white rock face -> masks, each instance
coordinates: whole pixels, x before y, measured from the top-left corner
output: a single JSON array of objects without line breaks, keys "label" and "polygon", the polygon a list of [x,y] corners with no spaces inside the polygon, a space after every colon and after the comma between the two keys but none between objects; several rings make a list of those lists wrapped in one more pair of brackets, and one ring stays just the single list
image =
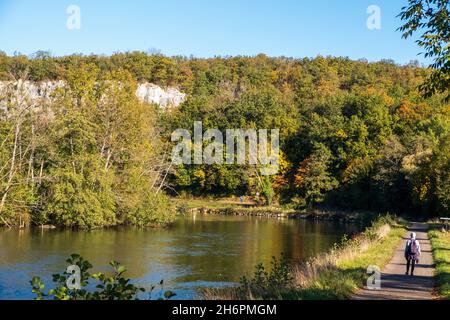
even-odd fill
[{"label": "white rock face", "polygon": [[[17,94],[24,91],[24,95],[27,100],[38,103],[42,99],[47,100],[51,99],[51,95],[55,89],[63,87],[65,85],[63,81],[49,81],[36,83],[28,81],[23,82],[19,80],[18,82],[14,82],[0,81],[0,106],[3,99],[2,95],[4,95],[8,87],[13,88]],[[178,107],[185,99],[187,95],[174,88],[170,88],[164,89],[156,85],[149,83],[143,83],[138,85],[136,92],[136,95],[139,100],[146,103],[153,103],[159,105],[162,109]]]},{"label": "white rock face", "polygon": [[170,88],[170,87],[165,90],[159,86],[149,83],[144,83],[139,85],[137,89],[136,94],[139,100],[148,103],[154,103],[158,105],[163,108],[178,107],[185,99],[186,95],[174,88]]}]

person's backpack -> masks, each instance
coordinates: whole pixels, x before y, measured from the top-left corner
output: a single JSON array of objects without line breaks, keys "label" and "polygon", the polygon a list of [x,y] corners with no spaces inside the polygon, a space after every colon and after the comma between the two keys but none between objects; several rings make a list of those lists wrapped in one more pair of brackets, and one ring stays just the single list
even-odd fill
[{"label": "person's backpack", "polygon": [[408,254],[411,255],[416,255],[418,252],[418,248],[416,240],[414,240],[410,242],[408,249]]}]

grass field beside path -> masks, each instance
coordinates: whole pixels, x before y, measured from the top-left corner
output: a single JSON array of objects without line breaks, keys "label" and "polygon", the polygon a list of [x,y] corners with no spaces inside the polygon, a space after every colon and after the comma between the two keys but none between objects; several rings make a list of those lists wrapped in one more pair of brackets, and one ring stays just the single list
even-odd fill
[{"label": "grass field beside path", "polygon": [[440,297],[444,299],[450,299],[450,232],[435,230],[429,231],[429,236],[432,244],[433,256],[435,261],[436,269],[436,280],[437,292]]}]

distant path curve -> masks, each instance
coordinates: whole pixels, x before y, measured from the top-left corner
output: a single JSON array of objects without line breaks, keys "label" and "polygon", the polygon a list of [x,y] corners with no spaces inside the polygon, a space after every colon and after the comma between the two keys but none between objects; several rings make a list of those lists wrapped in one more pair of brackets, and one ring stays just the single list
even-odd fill
[{"label": "distant path curve", "polygon": [[[413,223],[405,236],[397,248],[392,259],[386,267],[382,270],[381,281],[381,290],[370,290],[366,287],[358,291],[352,298],[358,300],[426,300],[433,299],[434,279],[435,269],[433,260],[431,244],[427,233],[428,225],[419,223]],[[419,263],[415,268],[414,276],[409,275],[405,275],[406,267],[406,262],[404,256],[404,252],[405,242],[409,237],[410,232],[416,232],[416,236],[420,243],[422,252]]]}]

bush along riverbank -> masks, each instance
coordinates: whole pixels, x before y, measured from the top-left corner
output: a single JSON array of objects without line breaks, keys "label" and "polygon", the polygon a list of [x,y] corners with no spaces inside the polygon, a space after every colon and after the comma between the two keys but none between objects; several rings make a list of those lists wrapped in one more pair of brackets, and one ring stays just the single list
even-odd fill
[{"label": "bush along riverbank", "polygon": [[269,271],[261,263],[257,266],[254,274],[250,277],[245,276],[241,278],[239,286],[225,289],[207,289],[202,292],[205,299],[275,299],[292,300],[315,299],[347,299],[360,287],[364,284],[368,276],[367,271],[368,266],[375,265],[381,268],[390,260],[405,231],[405,225],[398,219],[388,214],[379,217],[362,233],[351,239],[344,238],[328,252],[313,258],[306,262],[299,265],[289,265],[284,258],[278,259],[273,258]]},{"label": "bush along riverbank", "polygon": [[439,230],[435,229],[429,231],[429,236],[431,241],[433,253],[434,260],[436,265],[436,279],[437,293],[441,298],[446,299],[450,299],[450,232],[445,230]]}]

